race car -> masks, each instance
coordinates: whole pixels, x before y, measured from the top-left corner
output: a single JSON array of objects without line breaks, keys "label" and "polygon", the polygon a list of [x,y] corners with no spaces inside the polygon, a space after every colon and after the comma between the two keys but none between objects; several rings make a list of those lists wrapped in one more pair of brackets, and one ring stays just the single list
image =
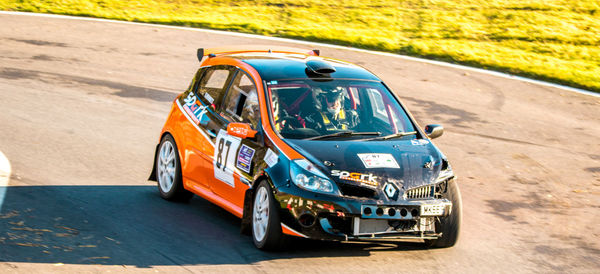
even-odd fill
[{"label": "race car", "polygon": [[200,65],[189,87],[175,99],[159,139],[150,180],[156,181],[161,198],[176,201],[187,201],[195,194],[223,208],[241,219],[242,232],[250,233],[258,249],[284,249],[290,237],[345,241],[422,239],[427,246],[444,248],[453,246],[457,242],[461,221],[461,198],[455,175],[447,158],[430,140],[443,135],[443,127],[435,124],[420,128],[395,93],[376,76],[362,67],[336,59],[320,57],[320,51],[268,46],[239,46],[197,50]]}]

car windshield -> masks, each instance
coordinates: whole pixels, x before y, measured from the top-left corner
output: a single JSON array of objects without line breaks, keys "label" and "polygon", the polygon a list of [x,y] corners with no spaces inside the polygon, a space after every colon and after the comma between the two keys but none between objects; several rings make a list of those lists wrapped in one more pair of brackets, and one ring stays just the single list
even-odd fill
[{"label": "car windshield", "polygon": [[415,130],[407,115],[395,98],[391,96],[390,92],[381,82],[358,80],[332,80],[328,81],[303,79],[301,80],[271,81],[267,83],[267,87],[272,123],[276,131],[284,138],[297,139],[317,139],[352,138],[375,139],[379,136],[399,137],[411,135]]}]

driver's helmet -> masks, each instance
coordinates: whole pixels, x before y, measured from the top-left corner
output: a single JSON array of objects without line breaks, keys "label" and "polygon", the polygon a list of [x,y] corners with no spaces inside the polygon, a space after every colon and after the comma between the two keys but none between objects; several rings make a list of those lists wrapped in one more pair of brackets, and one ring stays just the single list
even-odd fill
[{"label": "driver's helmet", "polygon": [[326,111],[333,115],[337,114],[342,110],[344,96],[343,95],[343,87],[321,87],[319,88],[314,88],[313,92],[318,103],[318,107],[322,111]]}]

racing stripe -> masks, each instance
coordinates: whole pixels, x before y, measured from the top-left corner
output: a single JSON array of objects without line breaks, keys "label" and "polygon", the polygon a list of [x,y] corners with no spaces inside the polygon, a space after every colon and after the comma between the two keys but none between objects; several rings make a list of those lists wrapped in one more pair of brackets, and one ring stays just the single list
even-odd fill
[{"label": "racing stripe", "polygon": [[308,238],[307,236],[301,233],[296,231],[293,229],[282,223],[281,222],[282,232],[285,234],[298,237]]}]

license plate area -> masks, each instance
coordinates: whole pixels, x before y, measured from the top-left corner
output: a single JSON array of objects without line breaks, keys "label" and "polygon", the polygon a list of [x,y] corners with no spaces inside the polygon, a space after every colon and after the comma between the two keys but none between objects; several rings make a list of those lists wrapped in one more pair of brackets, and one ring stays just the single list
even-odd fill
[{"label": "license plate area", "polygon": [[447,210],[449,211],[451,207],[447,204],[445,203],[441,203],[443,204],[424,204],[420,206],[420,210],[421,216],[441,216],[445,215]]}]

